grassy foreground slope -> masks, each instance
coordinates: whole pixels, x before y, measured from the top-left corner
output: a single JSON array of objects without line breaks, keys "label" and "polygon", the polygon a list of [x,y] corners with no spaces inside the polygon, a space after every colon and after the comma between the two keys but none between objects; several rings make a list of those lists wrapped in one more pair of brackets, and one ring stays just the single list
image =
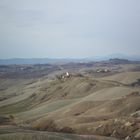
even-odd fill
[{"label": "grassy foreground slope", "polygon": [[11,128],[9,129],[10,128],[5,129],[7,128],[1,129],[0,127],[0,132],[4,134],[1,134],[0,136],[0,140],[116,140],[118,139],[105,137],[100,136],[96,136],[80,135],[69,134],[50,132],[36,131],[20,129]]}]

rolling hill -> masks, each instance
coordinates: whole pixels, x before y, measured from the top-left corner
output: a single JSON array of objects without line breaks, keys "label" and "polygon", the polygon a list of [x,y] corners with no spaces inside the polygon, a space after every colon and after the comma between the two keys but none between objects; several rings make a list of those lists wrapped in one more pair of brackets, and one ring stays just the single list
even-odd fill
[{"label": "rolling hill", "polygon": [[[109,63],[103,62],[99,63],[94,66],[85,65],[79,66],[79,69],[77,69],[79,63],[77,64],[76,69],[69,64],[63,65],[63,70],[57,70],[56,67],[51,66],[54,70],[50,71],[44,75],[42,75],[47,67],[50,68],[50,66],[41,65],[40,68],[33,65],[31,71],[27,69],[19,72],[20,66],[15,67],[11,66],[15,73],[19,73],[13,77],[11,71],[9,75],[6,71],[0,74],[6,77],[1,76],[0,81],[0,139],[6,140],[24,139],[30,140],[35,139],[39,140],[40,139],[62,139],[76,140],[81,139],[85,140],[89,139],[98,140],[117,140],[128,139],[132,140],[134,139],[139,140],[140,122],[140,86],[139,81],[140,77],[139,64],[128,64],[118,64],[118,59],[116,63]],[[33,72],[41,73],[36,77]],[[31,76],[25,78],[25,75],[31,73]],[[64,72],[69,71],[69,76]],[[11,69],[9,64],[7,70]],[[108,70],[106,70],[109,65]]]}]

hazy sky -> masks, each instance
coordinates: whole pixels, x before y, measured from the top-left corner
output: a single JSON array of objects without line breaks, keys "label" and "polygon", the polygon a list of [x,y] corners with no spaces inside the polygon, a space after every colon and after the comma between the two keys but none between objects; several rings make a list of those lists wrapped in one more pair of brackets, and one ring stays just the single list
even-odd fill
[{"label": "hazy sky", "polygon": [[52,57],[58,58],[71,57],[79,58],[81,57],[104,56],[106,55],[119,53],[131,55],[140,55],[140,0],[0,0],[0,58],[5,58],[26,57],[30,58],[37,57],[35,58]]}]

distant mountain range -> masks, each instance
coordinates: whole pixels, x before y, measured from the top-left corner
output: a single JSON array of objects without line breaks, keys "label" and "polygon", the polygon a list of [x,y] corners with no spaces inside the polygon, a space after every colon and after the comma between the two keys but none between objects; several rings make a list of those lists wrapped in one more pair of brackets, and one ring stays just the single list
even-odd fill
[{"label": "distant mountain range", "polygon": [[[82,59],[57,59],[43,58],[15,58],[11,59],[0,59],[0,65],[4,65],[17,64],[60,64],[58,63],[63,64],[71,62],[82,62]],[[89,60],[84,60],[87,61]]]},{"label": "distant mountain range", "polygon": [[84,63],[92,61],[100,61],[112,59],[116,58],[120,59],[124,59],[134,61],[140,61],[140,56],[128,56],[120,54],[111,54],[113,55],[105,56],[99,56],[87,58],[80,58],[82,59],[78,58],[79,59],[73,58],[63,58],[59,59],[55,58],[20,58],[4,59],[0,59],[0,65],[4,65],[17,64],[63,64],[73,62]]}]

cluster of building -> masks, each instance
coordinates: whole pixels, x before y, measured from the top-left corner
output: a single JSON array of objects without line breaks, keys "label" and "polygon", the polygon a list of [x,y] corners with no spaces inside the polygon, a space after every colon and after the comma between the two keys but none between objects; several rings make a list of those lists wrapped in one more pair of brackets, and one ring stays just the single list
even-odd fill
[{"label": "cluster of building", "polygon": [[68,72],[65,73],[60,75],[55,76],[58,77],[56,78],[61,80],[62,79],[70,78],[72,75]]},{"label": "cluster of building", "polygon": [[99,69],[95,72],[100,73],[106,73],[111,71],[108,69]]}]

